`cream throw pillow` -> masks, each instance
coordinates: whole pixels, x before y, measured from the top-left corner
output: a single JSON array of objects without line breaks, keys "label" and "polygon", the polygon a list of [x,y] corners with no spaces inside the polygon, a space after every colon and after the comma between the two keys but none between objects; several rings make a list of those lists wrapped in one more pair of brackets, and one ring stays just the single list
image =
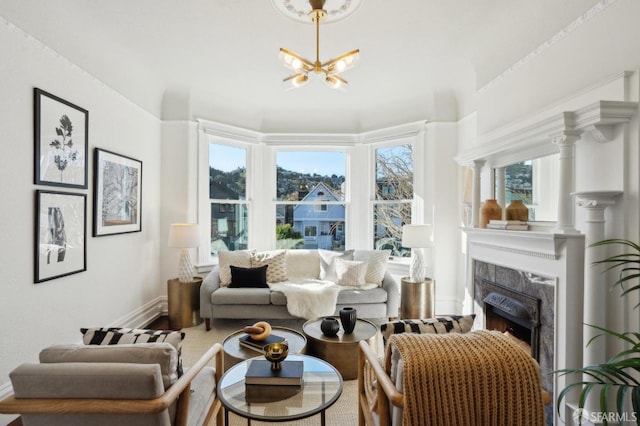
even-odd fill
[{"label": "cream throw pillow", "polygon": [[251,258],[251,267],[254,268],[266,265],[268,265],[267,272],[267,283],[274,283],[281,282],[287,280],[286,267],[286,252],[283,250],[273,250],[275,251],[256,252],[252,253]]},{"label": "cream throw pillow", "polygon": [[247,268],[251,268],[251,257],[252,251],[248,250],[242,250],[238,251],[218,251],[219,268],[220,286],[225,287],[231,283],[231,274],[230,267],[231,265],[239,267]]},{"label": "cream throw pillow", "polygon": [[322,280],[337,282],[338,280],[336,272],[336,268],[335,263],[336,259],[353,260],[353,255],[354,251],[350,250],[343,252],[338,252],[320,249],[318,251],[320,258],[320,273],[319,278]]},{"label": "cream throw pillow", "polygon": [[335,258],[335,268],[337,279],[336,281],[338,285],[349,286],[361,286],[366,283],[365,278],[367,270],[367,263],[363,262],[346,260],[341,258]]},{"label": "cream throw pillow", "polygon": [[391,250],[356,250],[354,254],[354,259],[352,260],[367,262],[368,265],[365,279],[367,283],[374,283],[378,285],[381,285],[385,275],[387,266],[388,259],[391,253]]}]

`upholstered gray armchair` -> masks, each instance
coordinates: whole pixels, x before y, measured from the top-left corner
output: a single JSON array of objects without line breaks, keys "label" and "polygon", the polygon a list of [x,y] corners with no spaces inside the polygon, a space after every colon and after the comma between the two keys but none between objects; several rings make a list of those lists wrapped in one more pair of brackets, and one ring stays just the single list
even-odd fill
[{"label": "upholstered gray armchair", "polygon": [[[223,425],[221,405],[216,393],[216,387],[222,373],[222,346],[217,342],[191,367],[187,369],[181,377],[177,377],[178,356],[174,347],[167,343],[146,343],[142,344],[105,346],[85,345],[66,345],[47,348],[40,353],[40,363],[28,363],[18,366],[10,375],[15,394],[0,402],[0,414],[20,414],[24,426],[43,425],[115,425],[121,426],[160,425],[205,425],[216,415],[216,425]],[[213,366],[206,365],[213,360]]]}]

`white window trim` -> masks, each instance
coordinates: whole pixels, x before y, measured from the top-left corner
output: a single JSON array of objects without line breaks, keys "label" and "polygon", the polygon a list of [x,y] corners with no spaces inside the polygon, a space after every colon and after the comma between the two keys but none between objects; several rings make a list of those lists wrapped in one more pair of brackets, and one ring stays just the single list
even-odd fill
[{"label": "white window trim", "polygon": [[210,223],[208,175],[209,136],[214,136],[219,142],[233,146],[247,148],[247,203],[249,211],[248,245],[259,250],[275,249],[275,203],[284,203],[275,199],[276,171],[276,152],[285,150],[298,151],[328,151],[343,150],[346,155],[345,188],[344,201],[327,202],[323,204],[345,204],[346,247],[361,248],[373,248],[373,202],[375,197],[375,148],[379,147],[410,143],[414,146],[414,199],[412,205],[412,219],[424,218],[420,201],[424,196],[421,181],[423,174],[420,170],[423,151],[421,141],[425,132],[426,121],[420,121],[374,131],[356,134],[267,134],[202,119],[198,119],[198,191],[197,195],[198,217],[202,232],[198,257],[198,265],[210,265],[217,262],[210,255]]}]

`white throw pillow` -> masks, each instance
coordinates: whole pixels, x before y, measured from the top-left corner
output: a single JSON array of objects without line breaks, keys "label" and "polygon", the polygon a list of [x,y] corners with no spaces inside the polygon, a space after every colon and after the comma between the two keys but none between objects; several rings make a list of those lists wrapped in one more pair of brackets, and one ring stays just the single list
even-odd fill
[{"label": "white throw pillow", "polygon": [[385,275],[387,266],[388,259],[391,254],[391,250],[356,250],[354,254],[354,261],[360,261],[367,262],[368,266],[365,279],[367,283],[374,283],[378,285],[381,285]]},{"label": "white throw pillow", "polygon": [[220,286],[224,287],[228,286],[231,282],[231,275],[230,266],[232,265],[237,267],[250,268],[251,266],[251,255],[254,250],[241,250],[237,251],[218,251]]},{"label": "white throw pillow", "polygon": [[335,262],[336,259],[353,260],[353,255],[354,251],[350,250],[343,252],[338,252],[320,249],[318,252],[320,256],[320,280],[330,281],[337,282],[338,278],[337,278]]},{"label": "white throw pillow", "polygon": [[286,267],[286,250],[273,250],[275,251],[255,252],[251,254],[251,267],[255,268],[261,266],[268,265],[267,272],[267,283],[274,283],[281,282],[287,280]]},{"label": "white throw pillow", "polygon": [[363,262],[346,260],[341,258],[335,258],[335,269],[337,277],[336,281],[338,285],[347,286],[361,286],[365,284],[365,278],[367,270],[367,263]]}]

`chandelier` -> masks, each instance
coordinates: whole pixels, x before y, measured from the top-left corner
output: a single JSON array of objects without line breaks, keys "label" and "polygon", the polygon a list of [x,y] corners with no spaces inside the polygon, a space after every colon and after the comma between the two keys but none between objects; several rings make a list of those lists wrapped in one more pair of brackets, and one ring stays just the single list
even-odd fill
[{"label": "chandelier", "polygon": [[327,12],[323,8],[326,0],[309,0],[312,10],[308,15],[311,20],[316,25],[316,57],[315,61],[311,61],[284,48],[280,48],[279,59],[284,66],[295,72],[282,80],[289,90],[301,87],[308,83],[311,75],[320,75],[328,86],[335,89],[343,87],[348,82],[340,74],[354,67],[359,60],[359,49],[351,51],[323,63],[319,59],[319,53],[320,47],[319,42],[320,22],[326,18]]}]

